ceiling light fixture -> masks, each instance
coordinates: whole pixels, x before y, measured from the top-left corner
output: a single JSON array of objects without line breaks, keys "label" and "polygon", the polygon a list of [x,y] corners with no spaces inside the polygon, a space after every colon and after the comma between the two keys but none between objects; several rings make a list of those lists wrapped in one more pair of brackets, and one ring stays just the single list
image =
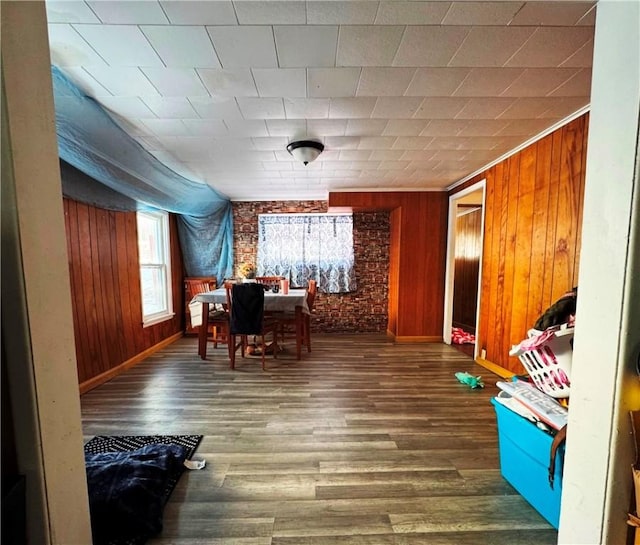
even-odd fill
[{"label": "ceiling light fixture", "polygon": [[302,140],[289,143],[286,148],[289,153],[296,159],[300,161],[305,165],[315,160],[324,149],[324,145],[320,142],[309,140]]}]

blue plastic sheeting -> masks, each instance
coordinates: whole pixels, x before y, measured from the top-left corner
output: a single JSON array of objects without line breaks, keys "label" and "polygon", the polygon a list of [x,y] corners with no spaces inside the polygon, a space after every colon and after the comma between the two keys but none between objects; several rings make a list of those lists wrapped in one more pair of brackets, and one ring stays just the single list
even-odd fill
[{"label": "blue plastic sheeting", "polygon": [[178,228],[186,276],[216,276],[219,282],[232,275],[233,257],[233,224],[231,203],[207,185],[184,178],[161,163],[123,130],[94,99],[86,95],[56,67],[52,65],[52,72],[59,154],[60,158],[88,176],[126,198],[110,199],[110,191],[91,190],[88,184],[83,187],[77,183],[66,183],[63,175],[63,191],[65,196],[103,208],[121,210],[127,200],[136,202],[136,209],[160,209],[179,215]]}]

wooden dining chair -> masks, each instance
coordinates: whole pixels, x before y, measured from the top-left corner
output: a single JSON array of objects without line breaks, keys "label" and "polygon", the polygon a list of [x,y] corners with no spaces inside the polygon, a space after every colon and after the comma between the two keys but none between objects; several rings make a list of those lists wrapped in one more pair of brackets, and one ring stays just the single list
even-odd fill
[{"label": "wooden dining chair", "polygon": [[256,276],[256,282],[270,287],[276,286],[280,286],[280,281],[285,278],[282,276]]},{"label": "wooden dining chair", "polygon": [[266,370],[265,356],[269,346],[266,340],[266,335],[270,333],[272,337],[271,349],[275,360],[278,352],[277,336],[279,328],[279,321],[272,317],[265,316],[264,309],[264,287],[257,283],[248,283],[244,284],[225,284],[228,308],[230,313],[229,342],[230,368],[235,369],[235,357],[237,349],[241,348],[241,355],[244,359],[247,349],[249,336],[255,336],[259,341],[257,346],[260,350],[262,369]]},{"label": "wooden dining chair", "polygon": [[282,342],[284,342],[287,330],[293,330],[296,341],[296,354],[298,359],[300,359],[302,346],[306,346],[308,352],[311,352],[311,339],[310,335],[311,319],[311,312],[313,311],[317,289],[317,280],[308,280],[306,303],[309,309],[309,315],[298,310],[294,313],[287,312],[278,314],[278,319],[280,322],[280,333]]},{"label": "wooden dining chair", "polygon": [[[215,349],[219,344],[228,345],[229,337],[229,314],[226,305],[219,305],[209,304],[209,311],[207,316],[202,315],[203,324],[206,318],[207,335],[203,345],[199,347],[199,352],[202,358],[206,359],[206,342],[212,342]],[[212,288],[209,281],[196,282],[191,280],[189,288],[193,296],[210,291],[216,287]]]}]

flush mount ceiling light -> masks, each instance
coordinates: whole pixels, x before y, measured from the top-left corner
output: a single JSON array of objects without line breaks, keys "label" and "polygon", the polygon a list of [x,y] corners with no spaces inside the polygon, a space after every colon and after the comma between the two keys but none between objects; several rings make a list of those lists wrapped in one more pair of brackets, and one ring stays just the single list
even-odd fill
[{"label": "flush mount ceiling light", "polygon": [[309,140],[302,140],[289,143],[286,149],[294,158],[300,161],[305,165],[315,160],[324,149],[324,145],[320,142]]}]

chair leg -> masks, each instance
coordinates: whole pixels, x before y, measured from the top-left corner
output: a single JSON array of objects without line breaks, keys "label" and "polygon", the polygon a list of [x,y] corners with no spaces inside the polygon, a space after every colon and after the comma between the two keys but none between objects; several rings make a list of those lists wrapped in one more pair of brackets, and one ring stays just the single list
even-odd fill
[{"label": "chair leg", "polygon": [[310,354],[311,351],[310,328],[310,319],[309,315],[305,315],[304,319],[305,323],[305,334],[307,349]]},{"label": "chair leg", "polygon": [[229,334],[228,337],[229,342],[228,343],[228,348],[230,363],[230,369],[235,369],[235,362],[236,340],[236,336]]}]

